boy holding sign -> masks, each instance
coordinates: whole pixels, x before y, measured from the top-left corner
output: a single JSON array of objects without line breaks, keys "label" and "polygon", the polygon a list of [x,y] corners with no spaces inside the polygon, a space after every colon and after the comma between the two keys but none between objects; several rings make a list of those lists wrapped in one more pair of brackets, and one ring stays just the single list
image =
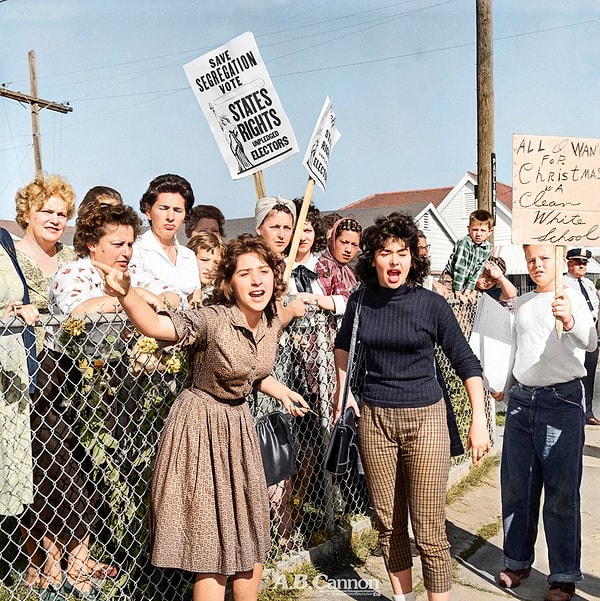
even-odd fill
[{"label": "boy holding sign", "polygon": [[[522,296],[517,300],[513,342],[515,357],[512,373],[515,380],[509,394],[501,467],[501,489],[504,535],[504,569],[499,575],[499,585],[514,589],[530,574],[537,533],[541,494],[544,489],[543,518],[548,550],[550,573],[548,577],[549,588],[544,601],[567,601],[575,595],[575,582],[582,578],[580,565],[581,547],[580,488],[583,467],[582,456],[584,437],[583,385],[585,352],[596,349],[596,333],[593,321],[582,295],[570,289],[557,293],[555,289],[556,266],[555,247],[551,245],[524,245],[524,251],[529,275],[536,285],[535,290]],[[557,319],[562,323],[563,333],[559,337],[554,327]]]}]

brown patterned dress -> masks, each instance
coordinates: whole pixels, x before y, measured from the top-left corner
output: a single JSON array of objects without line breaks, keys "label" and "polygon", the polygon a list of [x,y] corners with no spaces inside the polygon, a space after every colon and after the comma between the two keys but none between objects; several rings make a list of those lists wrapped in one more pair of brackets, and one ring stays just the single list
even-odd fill
[{"label": "brown patterned dress", "polygon": [[179,337],[178,347],[191,347],[190,365],[191,383],[174,402],[162,432],[154,465],[151,495],[152,523],[152,540],[151,561],[157,567],[177,568],[197,573],[215,573],[229,575],[253,569],[256,563],[263,563],[270,546],[269,507],[265,477],[254,423],[245,399],[257,382],[270,374],[273,367],[281,325],[276,317],[270,328],[264,316],[255,337],[248,329],[244,318],[238,307],[206,306],[199,309],[169,314]]}]

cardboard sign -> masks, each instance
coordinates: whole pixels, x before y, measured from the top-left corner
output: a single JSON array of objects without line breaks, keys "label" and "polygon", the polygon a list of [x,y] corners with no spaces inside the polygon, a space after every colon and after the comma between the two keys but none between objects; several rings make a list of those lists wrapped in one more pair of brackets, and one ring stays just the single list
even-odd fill
[{"label": "cardboard sign", "polygon": [[206,118],[224,159],[234,180],[250,175],[284,160],[299,151],[295,136],[259,52],[252,33],[247,32],[216,49],[184,65],[185,73]]},{"label": "cardboard sign", "polygon": [[513,139],[513,197],[512,242],[518,243],[589,246],[598,246],[600,239],[600,140],[594,139],[522,135],[514,134]]},{"label": "cardboard sign", "polygon": [[303,160],[303,164],[307,170],[311,179],[312,177],[325,194],[328,174],[328,163],[330,154],[333,147],[342,135],[336,127],[336,119],[332,101],[327,97],[321,111],[309,143]]}]

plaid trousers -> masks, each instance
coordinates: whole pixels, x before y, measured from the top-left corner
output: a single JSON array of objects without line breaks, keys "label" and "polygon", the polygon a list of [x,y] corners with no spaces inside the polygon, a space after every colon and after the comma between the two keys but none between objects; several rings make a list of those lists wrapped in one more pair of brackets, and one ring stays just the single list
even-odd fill
[{"label": "plaid trousers", "polygon": [[378,407],[362,404],[359,422],[359,446],[367,484],[378,522],[381,547],[388,571],[394,573],[411,568],[413,564],[408,528],[408,516],[410,512],[415,541],[422,563],[425,588],[430,592],[441,593],[450,591],[452,564],[445,523],[446,516],[445,505],[446,491],[450,465],[449,437],[446,416],[446,407],[443,399],[433,405],[422,407]]}]

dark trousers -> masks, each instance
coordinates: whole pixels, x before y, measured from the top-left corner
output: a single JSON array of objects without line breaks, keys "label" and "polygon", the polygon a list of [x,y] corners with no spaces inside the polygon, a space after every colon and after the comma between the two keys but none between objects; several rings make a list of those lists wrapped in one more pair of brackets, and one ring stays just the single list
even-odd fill
[{"label": "dark trousers", "polygon": [[595,376],[597,364],[598,363],[599,351],[597,347],[596,350],[591,352],[586,352],[584,365],[587,371],[587,375],[583,379],[585,394],[585,414],[586,420],[594,416],[592,407],[594,392]]}]

